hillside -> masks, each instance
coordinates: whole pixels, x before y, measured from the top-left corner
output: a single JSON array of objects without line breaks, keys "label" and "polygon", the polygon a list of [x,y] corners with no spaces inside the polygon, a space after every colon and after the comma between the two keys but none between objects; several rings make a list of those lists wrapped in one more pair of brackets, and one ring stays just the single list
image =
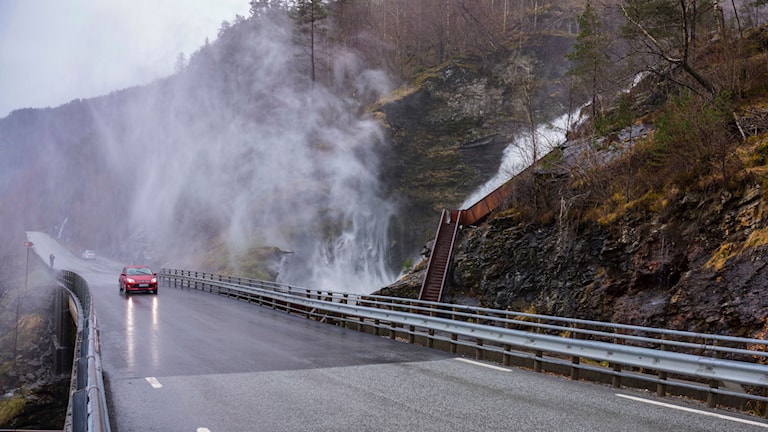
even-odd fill
[{"label": "hillside", "polygon": [[[380,9],[361,4],[328,4],[336,28],[328,23],[317,44],[333,62],[320,62],[306,54],[305,30],[278,8],[255,9],[252,16],[223,24],[218,39],[201,47],[174,75],[148,84],[52,108],[16,110],[0,121],[0,200],[5,224],[48,232],[78,252],[87,248],[119,260],[251,276],[325,288],[370,292],[394,280],[406,263],[416,256],[433,229],[432,212],[458,203],[496,171],[505,145],[528,123],[527,114],[543,120],[567,107],[564,56],[573,42],[574,13],[555,7],[533,18],[516,9],[509,16],[524,15],[507,29],[494,15],[494,29],[483,28],[473,19],[494,14],[494,3],[419,9],[419,22],[401,22],[404,34],[393,34],[385,8],[403,6],[395,12],[406,14],[416,5],[400,0]],[[447,15],[457,32],[424,32],[418,25],[441,25]],[[530,91],[537,113],[520,100],[521,91]],[[529,35],[519,27],[543,26],[548,30]],[[537,74],[545,80],[535,86],[526,81]],[[373,21],[356,20],[370,13]],[[419,56],[401,57],[416,49]]]},{"label": "hillside", "polygon": [[[452,35],[418,33],[414,22],[389,56],[404,63],[385,72],[405,71],[396,89],[383,71],[366,68],[376,55],[360,38],[323,39],[323,48],[348,61],[320,67],[314,79],[288,16],[272,10],[222,26],[219,39],[204,46],[174,75],[151,84],[55,108],[18,110],[0,121],[0,145],[5,155],[0,183],[3,218],[7,225],[51,232],[75,249],[91,248],[120,259],[282,280],[334,289],[374,290],[391,281],[400,270],[415,266],[443,208],[455,208],[498,170],[503,150],[516,138],[587,100],[580,125],[563,145],[520,149],[539,162],[519,176],[511,200],[480,226],[465,228],[449,285],[449,300],[600,319],[749,335],[763,331],[761,250],[763,243],[764,116],[766,40],[764,29],[727,33],[708,20],[696,28],[711,38],[699,40],[694,57],[666,62],[638,54],[645,34],[632,26],[654,32],[676,22],[678,15],[655,16],[631,0],[622,14],[610,8],[591,14],[590,9],[547,7],[532,14],[516,9],[521,26],[508,28],[498,20],[490,33],[481,33],[471,18],[494,13],[492,2],[479,2],[473,10],[424,9],[423,23],[450,16],[478,45]],[[384,292],[412,295],[419,289],[420,275],[414,272]],[[339,36],[374,30],[389,38],[396,36],[379,21],[367,29],[344,27]],[[333,18],[341,25],[372,11],[358,5]],[[425,55],[411,62],[397,53],[422,43]],[[659,30],[657,38],[674,47],[675,35]],[[627,92],[641,70],[646,78]],[[713,292],[705,299],[692,293]]]},{"label": "hillside", "polygon": [[[750,84],[737,96],[725,100],[707,100],[657,77],[646,78],[630,92],[616,99],[619,103],[604,117],[608,123],[602,135],[586,122],[539,162],[511,180],[515,188],[505,205],[478,226],[464,227],[454,256],[445,301],[580,318],[758,338],[766,337],[768,312],[766,254],[768,250],[768,208],[766,150],[768,108],[765,104],[768,74],[764,67],[750,70]],[[748,33],[740,45],[738,63],[747,67],[766,59],[765,29]],[[416,298],[426,265],[422,261],[414,271],[380,292]],[[714,71],[722,65],[710,61],[705,70]],[[619,121],[621,109],[635,114]]]},{"label": "hillside", "polygon": [[538,35],[520,49],[500,49],[488,56],[465,56],[450,60],[419,75],[413,83],[397,90],[375,104],[374,116],[384,125],[389,141],[388,156],[382,159],[381,176],[385,190],[398,201],[398,209],[392,229],[394,246],[400,249],[394,255],[408,258],[413,257],[433,234],[441,209],[456,207],[499,170],[504,149],[527,129],[525,109],[521,106],[520,95],[526,70],[534,68],[546,84],[536,91],[534,104],[539,107],[538,115],[542,121],[550,120],[567,110],[567,86],[563,78],[567,69],[565,57],[573,42],[573,36]]},{"label": "hillside", "polygon": [[[0,259],[0,308],[10,312],[23,270],[23,230],[47,231],[74,250],[90,248],[120,260],[287,281],[320,289],[372,291],[392,282],[403,269],[408,274],[378,292],[416,298],[441,210],[455,208],[498,171],[505,148],[540,125],[585,104],[566,141],[517,148],[530,166],[511,180],[514,191],[503,206],[475,226],[463,227],[443,301],[582,318],[760,338],[768,336],[768,62],[768,28],[758,26],[763,6],[754,4],[753,21],[737,21],[710,3],[691,22],[673,9],[688,2],[624,0],[591,16],[582,1],[519,1],[509,12],[494,1],[462,2],[390,0],[383,2],[329,2],[331,21],[318,36],[323,59],[307,58],[306,34],[287,14],[270,9],[222,26],[219,39],[202,47],[173,75],[146,85],[53,108],[18,110],[0,121]],[[649,33],[671,50],[647,54]],[[674,13],[659,15],[645,7],[662,4]],[[668,28],[686,28],[684,39]],[[18,376],[5,374],[8,383],[19,384]],[[4,335],[17,323],[4,322]]]}]

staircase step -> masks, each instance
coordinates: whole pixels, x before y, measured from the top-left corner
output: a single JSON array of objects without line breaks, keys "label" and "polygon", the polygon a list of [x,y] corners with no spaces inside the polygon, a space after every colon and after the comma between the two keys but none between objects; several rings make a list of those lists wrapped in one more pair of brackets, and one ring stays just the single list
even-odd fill
[{"label": "staircase step", "polygon": [[427,270],[427,274],[423,283],[420,300],[439,301],[443,288],[443,282],[450,263],[450,257],[454,239],[453,237],[457,226],[455,222],[451,223],[446,222],[449,218],[454,219],[459,217],[446,210],[441,216],[441,222],[438,227],[432,253]]}]

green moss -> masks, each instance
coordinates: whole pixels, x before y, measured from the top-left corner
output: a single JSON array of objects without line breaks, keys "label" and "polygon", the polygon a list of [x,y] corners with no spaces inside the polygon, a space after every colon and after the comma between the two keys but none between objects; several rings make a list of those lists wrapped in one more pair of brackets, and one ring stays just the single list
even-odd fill
[{"label": "green moss", "polygon": [[6,399],[0,400],[0,425],[8,425],[12,420],[20,415],[24,411],[26,404],[25,397],[13,397]]},{"label": "green moss", "polygon": [[407,258],[403,264],[402,269],[403,274],[404,273],[408,273],[413,269],[414,263],[413,258]]},{"label": "green moss", "polygon": [[541,167],[544,169],[551,169],[557,166],[563,162],[563,155],[564,155],[562,147],[556,147],[544,156],[541,161]]}]

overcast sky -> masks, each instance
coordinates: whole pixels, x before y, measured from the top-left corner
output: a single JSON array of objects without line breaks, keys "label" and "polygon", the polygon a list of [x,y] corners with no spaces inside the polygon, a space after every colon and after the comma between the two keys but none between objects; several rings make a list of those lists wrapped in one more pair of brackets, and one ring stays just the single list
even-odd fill
[{"label": "overcast sky", "polygon": [[247,0],[0,0],[0,118],[7,116],[13,109],[55,107],[78,98],[89,98],[136,85],[145,84],[172,73],[178,54],[183,52],[187,58],[203,44],[206,38],[213,42],[223,20],[233,22],[236,14],[248,17],[249,7]]}]

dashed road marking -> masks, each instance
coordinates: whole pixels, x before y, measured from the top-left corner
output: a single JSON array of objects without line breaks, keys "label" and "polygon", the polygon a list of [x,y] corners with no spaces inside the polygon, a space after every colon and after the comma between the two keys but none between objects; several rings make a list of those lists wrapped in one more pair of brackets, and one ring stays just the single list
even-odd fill
[{"label": "dashed road marking", "polygon": [[207,428],[203,427],[200,427],[196,429],[196,432],[209,432],[211,431]]},{"label": "dashed road marking", "polygon": [[768,428],[768,424],[730,416],[680,406],[657,401],[650,400],[638,397],[620,394],[616,394],[616,396],[627,399],[650,404],[683,411],[722,419],[741,423],[766,428]]},{"label": "dashed road marking", "polygon": [[154,388],[161,388],[162,386],[162,384],[154,377],[145,377],[146,381]]},{"label": "dashed road marking", "polygon": [[456,358],[456,360],[471,364],[488,368],[500,371],[506,372],[510,372],[510,369],[505,368],[472,360],[463,358]]}]

